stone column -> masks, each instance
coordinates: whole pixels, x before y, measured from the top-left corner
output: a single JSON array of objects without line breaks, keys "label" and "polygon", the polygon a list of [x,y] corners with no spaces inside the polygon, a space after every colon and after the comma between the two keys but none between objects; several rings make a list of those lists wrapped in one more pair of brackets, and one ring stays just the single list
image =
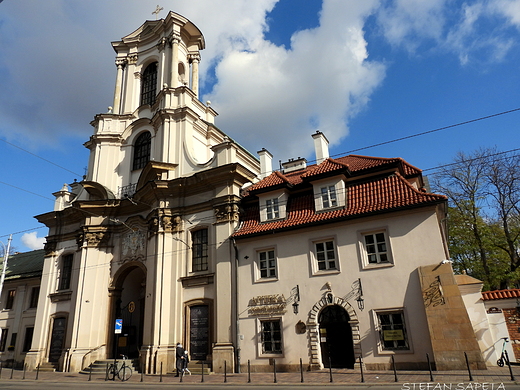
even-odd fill
[{"label": "stone column", "polygon": [[180,35],[174,34],[171,38],[171,48],[172,46],[171,54],[171,69],[169,87],[173,88],[177,87],[178,83],[178,52],[180,40]]},{"label": "stone column", "polygon": [[194,93],[198,97],[199,80],[198,79],[198,65],[200,61],[200,54],[196,53],[198,54],[191,54],[190,56],[190,60],[192,65],[191,70],[191,76],[192,84],[191,88]]},{"label": "stone column", "polygon": [[125,64],[125,60],[116,60],[117,72],[115,88],[114,94],[113,109],[113,113],[115,114],[120,114],[121,92],[123,75],[123,71]]}]

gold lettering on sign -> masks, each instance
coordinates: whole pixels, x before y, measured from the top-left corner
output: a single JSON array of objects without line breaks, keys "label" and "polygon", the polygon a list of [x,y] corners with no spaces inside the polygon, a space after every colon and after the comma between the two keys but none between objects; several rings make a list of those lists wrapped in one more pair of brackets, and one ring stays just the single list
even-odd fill
[{"label": "gold lettering on sign", "polygon": [[282,314],[286,313],[286,305],[287,301],[283,295],[276,294],[274,295],[269,295],[253,297],[249,302],[248,307],[248,313],[251,315]]}]

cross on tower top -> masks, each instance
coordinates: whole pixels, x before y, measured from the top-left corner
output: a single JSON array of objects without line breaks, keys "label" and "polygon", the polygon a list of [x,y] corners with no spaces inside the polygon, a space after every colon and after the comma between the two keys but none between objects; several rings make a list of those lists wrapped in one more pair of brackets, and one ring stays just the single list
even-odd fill
[{"label": "cross on tower top", "polygon": [[155,11],[152,12],[153,15],[154,13],[157,21],[158,14],[161,13],[159,12],[163,10],[163,7],[160,7],[158,4],[155,10]]}]

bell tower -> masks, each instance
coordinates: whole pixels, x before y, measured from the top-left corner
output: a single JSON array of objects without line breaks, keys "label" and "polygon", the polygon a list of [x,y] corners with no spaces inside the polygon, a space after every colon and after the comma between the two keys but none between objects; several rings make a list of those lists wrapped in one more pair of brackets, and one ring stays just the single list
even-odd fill
[{"label": "bell tower", "polygon": [[106,114],[97,114],[91,124],[96,130],[85,146],[91,150],[86,181],[101,190],[119,199],[123,194],[130,194],[139,189],[141,183],[151,180],[151,170],[154,179],[171,180],[230,163],[239,162],[252,171],[257,171],[258,162],[214,125],[217,114],[209,102],[203,103],[199,100],[199,73],[200,51],[205,48],[204,37],[198,28],[186,18],[171,11],[165,19],[147,21],[135,31],[112,44],[116,54],[116,80],[112,105]]}]

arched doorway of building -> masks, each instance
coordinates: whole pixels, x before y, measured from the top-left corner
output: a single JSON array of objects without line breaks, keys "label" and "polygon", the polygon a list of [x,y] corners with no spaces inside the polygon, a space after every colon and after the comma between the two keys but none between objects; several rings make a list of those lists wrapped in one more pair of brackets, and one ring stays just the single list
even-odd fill
[{"label": "arched doorway of building", "polygon": [[325,367],[340,368],[354,368],[355,358],[353,344],[352,330],[349,322],[350,318],[346,310],[342,307],[338,305],[331,305],[325,307],[318,316],[320,342],[322,363]]},{"label": "arched doorway of building", "polygon": [[123,355],[133,358],[139,357],[139,352],[143,341],[144,309],[146,285],[146,273],[143,267],[136,265],[129,265],[117,273],[115,279],[115,285],[112,292],[112,314],[113,322],[111,326],[111,332],[112,336],[110,342],[112,354],[111,358],[117,358]]}]

